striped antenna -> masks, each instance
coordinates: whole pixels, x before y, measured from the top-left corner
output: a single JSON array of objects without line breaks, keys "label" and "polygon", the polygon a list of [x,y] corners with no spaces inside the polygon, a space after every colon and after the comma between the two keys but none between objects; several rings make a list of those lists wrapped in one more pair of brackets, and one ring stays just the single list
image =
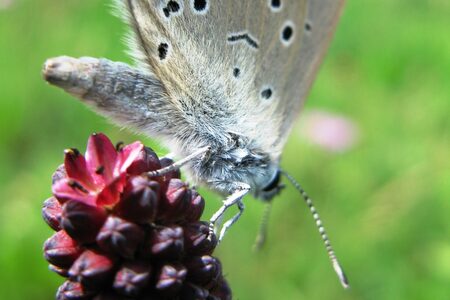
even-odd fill
[{"label": "striped antenna", "polygon": [[286,177],[301,194],[312,214],[327,251],[329,257],[333,267],[343,287],[346,289],[350,287],[348,280],[341,266],[338,261],[329,239],[326,233],[323,225],[319,215],[314,205],[313,204],[312,200],[297,181],[290,175],[286,171],[280,170]]},{"label": "striped antenna", "polygon": [[264,209],[263,215],[261,221],[259,231],[257,237],[253,246],[253,251],[258,251],[262,249],[262,248],[265,244],[267,238],[268,226],[269,218],[272,206],[272,201],[270,201],[265,204],[266,205]]}]

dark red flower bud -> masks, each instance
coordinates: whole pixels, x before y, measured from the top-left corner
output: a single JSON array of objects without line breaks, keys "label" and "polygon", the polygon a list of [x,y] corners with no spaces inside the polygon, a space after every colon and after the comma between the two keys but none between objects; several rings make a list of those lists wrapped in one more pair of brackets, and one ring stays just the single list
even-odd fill
[{"label": "dark red flower bud", "polygon": [[180,258],[183,254],[184,248],[184,243],[183,228],[175,226],[173,227],[161,227],[153,230],[152,234],[145,244],[144,254],[146,257],[153,256],[159,259],[163,258],[166,259],[176,259]]},{"label": "dark red flower bud", "polygon": [[89,292],[84,291],[82,286],[79,282],[65,281],[59,288],[56,295],[56,299],[59,300],[87,300],[92,298],[93,294]]},{"label": "dark red flower bud", "polygon": [[58,267],[62,268],[66,268],[71,266],[74,261],[78,258],[82,251],[75,241],[70,237],[63,231],[59,231],[47,240],[44,245],[44,255],[46,260],[50,263]]},{"label": "dark red flower bud", "polygon": [[205,201],[204,200],[196,191],[191,189],[192,190],[189,190],[188,194],[190,194],[189,205],[186,211],[185,212],[185,218],[186,222],[195,222],[199,221],[200,218],[203,213],[205,205]]},{"label": "dark red flower bud", "polygon": [[205,255],[200,257],[189,257],[184,263],[188,270],[188,277],[187,277],[190,282],[204,286],[207,286],[216,283],[221,273],[221,266],[219,260],[209,255]]},{"label": "dark red flower bud", "polygon": [[165,196],[167,197],[162,197],[160,207],[161,211],[158,217],[162,218],[165,222],[175,223],[186,220],[185,219],[186,212],[190,205],[191,195],[190,191],[185,183],[179,179],[171,179],[168,185],[167,190]]},{"label": "dark red flower bud", "polygon": [[217,244],[217,239],[215,234],[210,232],[210,227],[208,222],[199,222],[185,225],[184,230],[184,235],[185,251],[191,255],[203,255],[212,253]]},{"label": "dark red flower bud", "polygon": [[53,174],[52,177],[52,184],[54,184],[58,181],[62,179],[67,177],[67,175],[64,164],[61,164],[56,170]]},{"label": "dark red flower bud", "polygon": [[72,281],[80,282],[87,290],[99,290],[113,278],[115,269],[115,263],[110,257],[90,250],[85,250],[73,264],[69,271],[69,275]]},{"label": "dark red flower bud", "polygon": [[157,210],[160,191],[159,183],[155,181],[149,181],[146,177],[137,176],[130,178],[130,179],[126,187],[121,201],[116,205],[115,212],[123,218],[134,222],[143,223],[150,223],[154,221]]},{"label": "dark red flower bud", "polygon": [[117,217],[109,216],[100,231],[96,239],[99,246],[104,250],[111,253],[115,253],[125,258],[133,258],[138,246],[144,239],[144,231],[138,225],[126,221]]},{"label": "dark red flower bud", "polygon": [[61,205],[55,197],[52,197],[48,199],[43,203],[42,214],[44,220],[53,230],[58,231],[61,229],[60,224],[60,219],[62,211]]},{"label": "dark red flower bud", "polygon": [[177,264],[172,264],[170,265],[165,265],[163,266],[159,275],[157,279],[156,288],[163,296],[169,297],[177,293],[181,288],[186,277],[187,271],[185,267],[181,265]]},{"label": "dark red flower bud", "polygon": [[141,175],[142,173],[160,169],[161,168],[161,164],[156,154],[152,149],[148,147],[144,147],[134,162],[128,167],[127,172],[128,174],[133,175]]},{"label": "dark red flower bud", "polygon": [[226,300],[231,300],[232,298],[232,292],[226,280],[222,277],[221,276],[218,280],[217,284],[210,290],[210,294],[211,300],[215,299]]},{"label": "dark red flower bud", "polygon": [[63,277],[69,277],[68,271],[69,270],[65,268],[61,268],[50,264],[48,268],[52,271]]},{"label": "dark red flower bud", "polygon": [[191,283],[186,283],[183,287],[180,293],[180,300],[207,300],[209,295],[209,291],[199,286],[195,285]]},{"label": "dark red flower bud", "polygon": [[62,208],[61,222],[61,226],[73,239],[82,244],[95,242],[97,234],[104,223],[106,219],[107,215],[104,209],[100,207],[94,207],[78,201],[72,200],[65,202]]},{"label": "dark red flower bud", "polygon": [[119,293],[125,296],[135,297],[141,294],[145,288],[147,288],[150,282],[151,270],[151,266],[149,262],[140,261],[126,262],[122,267],[116,274],[115,279],[113,284],[113,288]]}]

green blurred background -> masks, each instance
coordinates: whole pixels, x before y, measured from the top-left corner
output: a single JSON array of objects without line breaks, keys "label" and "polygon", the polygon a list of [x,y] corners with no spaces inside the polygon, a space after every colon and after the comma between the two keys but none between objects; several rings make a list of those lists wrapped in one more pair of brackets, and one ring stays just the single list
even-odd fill
[{"label": "green blurred background", "polygon": [[[260,254],[250,251],[264,206],[252,199],[246,199],[247,210],[243,218],[231,231],[216,253],[221,258],[236,299],[450,299],[450,0],[383,0],[379,1],[348,1],[330,51],[304,110],[322,109],[346,116],[358,126],[360,139],[350,150],[336,154],[305,142],[300,137],[298,125],[294,130],[285,151],[282,165],[294,175],[314,198],[336,250],[351,280],[352,288],[346,292],[341,288],[329,263],[315,226],[303,202],[290,186],[275,203],[271,220],[268,245]],[[83,149],[90,132],[104,132],[115,141],[131,142],[140,138],[161,153],[166,153],[155,142],[112,125],[58,89],[49,86],[40,78],[41,66],[46,58],[60,55],[105,57],[115,60],[130,62],[122,42],[125,26],[109,13],[109,1],[0,0],[0,299],[52,299],[62,279],[48,270],[41,251],[42,243],[52,233],[40,216],[41,202],[50,196],[50,176],[62,159],[62,150],[68,147]],[[219,206],[219,196],[205,192],[208,201],[206,218]]]}]

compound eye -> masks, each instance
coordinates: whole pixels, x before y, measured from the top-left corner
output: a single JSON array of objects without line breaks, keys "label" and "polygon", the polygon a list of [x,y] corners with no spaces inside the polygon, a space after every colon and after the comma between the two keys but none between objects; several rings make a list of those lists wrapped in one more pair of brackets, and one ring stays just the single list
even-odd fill
[{"label": "compound eye", "polygon": [[278,188],[279,187],[280,179],[280,172],[281,171],[277,170],[269,184],[265,186],[262,190],[264,192],[269,192]]}]

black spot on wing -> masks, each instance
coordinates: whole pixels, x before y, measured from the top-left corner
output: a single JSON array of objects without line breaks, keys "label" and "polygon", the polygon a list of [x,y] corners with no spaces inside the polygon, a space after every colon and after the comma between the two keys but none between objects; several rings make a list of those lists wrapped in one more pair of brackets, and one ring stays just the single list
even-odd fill
[{"label": "black spot on wing", "polygon": [[164,60],[167,57],[169,46],[167,43],[161,43],[158,47],[158,53],[160,60]]},{"label": "black spot on wing", "polygon": [[280,37],[282,42],[285,46],[289,46],[292,42],[294,38],[294,25],[291,21],[287,21],[283,26],[280,33]]},{"label": "black spot on wing", "polygon": [[266,88],[261,91],[261,97],[266,100],[271,98],[273,94],[273,92],[271,88]]},{"label": "black spot on wing", "polygon": [[166,7],[163,8],[163,12],[164,14],[167,18],[170,17],[171,13],[177,13],[180,9],[181,8],[179,3],[176,1],[172,0],[167,3]]},{"label": "black spot on wing", "polygon": [[282,34],[282,36],[283,40],[288,41],[290,40],[293,34],[293,30],[291,26],[287,26],[283,29]]},{"label": "black spot on wing", "polygon": [[281,5],[281,0],[271,0],[271,3],[272,7],[277,8],[279,8]]},{"label": "black spot on wing", "polygon": [[281,6],[282,6],[281,0],[269,0],[269,7],[274,11],[279,11],[281,10]]},{"label": "black spot on wing", "polygon": [[306,21],[304,27],[306,31],[311,32],[312,28],[312,27],[311,23],[307,21],[307,23]]},{"label": "black spot on wing", "polygon": [[206,13],[207,10],[209,5],[208,0],[191,0],[191,6],[196,13],[202,14]]},{"label": "black spot on wing", "polygon": [[194,0],[194,9],[196,9],[198,11],[204,10],[205,9],[207,4],[206,0]]},{"label": "black spot on wing", "polygon": [[168,2],[167,7],[171,12],[176,12],[180,9],[180,5],[177,3],[179,2],[173,1],[172,0]]},{"label": "black spot on wing", "polygon": [[233,43],[237,42],[242,41],[246,42],[249,46],[255,49],[257,49],[259,46],[256,40],[247,33],[232,33],[234,34],[230,34],[227,39],[229,41],[227,42]]},{"label": "black spot on wing", "polygon": [[241,72],[241,70],[237,67],[236,66],[233,70],[233,75],[236,79],[237,78],[240,76]]}]

